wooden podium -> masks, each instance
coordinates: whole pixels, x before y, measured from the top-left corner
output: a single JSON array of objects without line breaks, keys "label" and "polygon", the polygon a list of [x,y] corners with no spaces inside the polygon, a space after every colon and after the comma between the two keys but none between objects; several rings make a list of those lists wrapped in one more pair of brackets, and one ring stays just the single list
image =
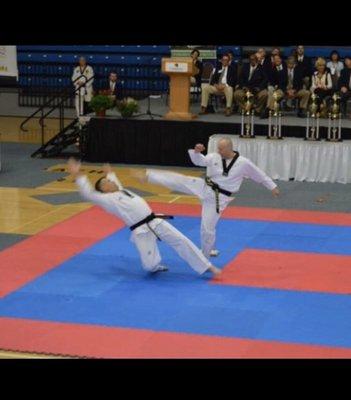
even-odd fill
[{"label": "wooden podium", "polygon": [[162,72],[170,76],[170,89],[169,112],[163,117],[167,119],[188,120],[196,118],[197,116],[190,113],[190,77],[197,73],[197,69],[194,64],[192,58],[188,57],[175,57],[171,58],[162,58]]}]

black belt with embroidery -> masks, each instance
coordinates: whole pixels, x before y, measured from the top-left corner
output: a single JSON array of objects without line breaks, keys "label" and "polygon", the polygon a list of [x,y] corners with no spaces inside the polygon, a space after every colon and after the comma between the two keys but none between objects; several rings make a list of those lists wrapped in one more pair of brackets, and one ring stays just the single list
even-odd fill
[{"label": "black belt with embroidery", "polygon": [[215,192],[216,206],[216,212],[219,213],[219,193],[223,194],[229,197],[232,196],[232,193],[226,190],[221,188],[219,185],[214,182],[208,177],[206,177],[205,180],[206,184]]},{"label": "black belt with embroidery", "polygon": [[154,233],[158,240],[161,240],[151,227],[149,226],[149,222],[150,222],[156,218],[167,219],[173,219],[174,217],[170,215],[162,215],[152,213],[142,220],[131,226],[130,227],[129,229],[132,231],[141,226],[145,224],[147,224],[149,229]]}]

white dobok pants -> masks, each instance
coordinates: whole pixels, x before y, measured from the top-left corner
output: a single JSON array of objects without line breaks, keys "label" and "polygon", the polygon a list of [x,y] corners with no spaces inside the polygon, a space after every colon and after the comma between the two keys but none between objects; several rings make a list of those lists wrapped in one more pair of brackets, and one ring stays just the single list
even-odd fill
[{"label": "white dobok pants", "polygon": [[200,200],[202,204],[201,227],[201,245],[204,256],[209,257],[210,251],[214,249],[216,237],[216,226],[221,214],[226,207],[233,199],[220,193],[219,196],[219,206],[220,213],[217,213],[215,195],[214,191],[206,184],[204,179],[167,171],[155,170],[150,170],[147,175],[149,183],[165,186],[169,189],[191,195],[197,196]]},{"label": "white dobok pants", "polygon": [[[211,265],[211,264],[202,253],[198,247],[178,230],[166,221],[161,219],[155,219],[149,223],[149,225],[159,238],[173,248],[178,254],[182,258],[198,273],[201,274],[205,272]],[[132,231],[131,240],[134,243],[138,250],[141,258],[143,268],[148,271],[155,271],[160,263],[161,259],[157,243],[157,238],[153,232],[149,230],[146,232],[140,232]]]}]

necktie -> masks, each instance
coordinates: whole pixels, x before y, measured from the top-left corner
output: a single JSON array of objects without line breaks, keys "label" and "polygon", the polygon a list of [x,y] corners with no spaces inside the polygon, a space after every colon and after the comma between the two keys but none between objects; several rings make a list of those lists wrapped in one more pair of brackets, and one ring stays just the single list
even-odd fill
[{"label": "necktie", "polygon": [[226,68],[224,67],[223,67],[219,77],[219,83],[221,84],[222,83],[222,79],[223,79]]},{"label": "necktie", "polygon": [[251,66],[250,69],[249,77],[248,80],[251,80],[253,74],[255,69],[256,68]]}]

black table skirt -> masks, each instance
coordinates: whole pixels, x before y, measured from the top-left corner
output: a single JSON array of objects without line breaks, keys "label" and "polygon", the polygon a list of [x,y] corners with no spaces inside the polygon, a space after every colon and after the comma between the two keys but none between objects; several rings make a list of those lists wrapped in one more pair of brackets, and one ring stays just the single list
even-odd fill
[{"label": "black table skirt", "polygon": [[[194,147],[195,143],[203,143],[206,147],[211,134],[240,134],[240,124],[191,121],[150,120],[99,118],[92,118],[89,123],[87,134],[87,150],[84,160],[94,162],[104,162],[134,164],[181,166],[191,166],[187,150]],[[282,131],[284,136],[304,137],[306,128],[299,126],[283,126]],[[267,135],[267,126],[260,125],[255,125],[255,135]],[[344,129],[343,131],[350,137],[351,129]],[[326,136],[326,128],[321,128],[321,135]]]}]

